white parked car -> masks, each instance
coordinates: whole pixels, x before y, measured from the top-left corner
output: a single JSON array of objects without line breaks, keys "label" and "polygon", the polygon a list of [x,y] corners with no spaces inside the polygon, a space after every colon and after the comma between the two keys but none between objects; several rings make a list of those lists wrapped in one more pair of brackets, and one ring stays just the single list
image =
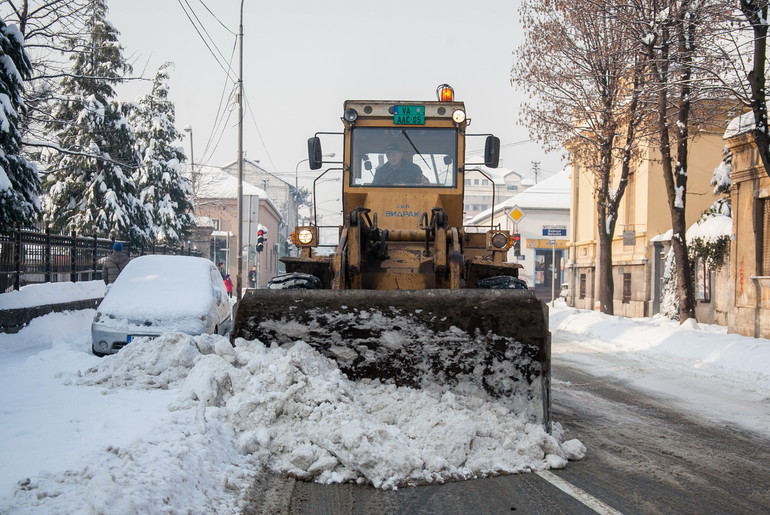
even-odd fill
[{"label": "white parked car", "polygon": [[92,324],[92,351],[98,356],[116,353],[135,338],[145,336],[154,337],[166,332],[174,331],[190,334],[226,334],[230,333],[232,308],[220,273],[210,260],[191,256],[148,255],[134,258],[129,262],[113,284],[109,286],[105,296],[98,308]]}]

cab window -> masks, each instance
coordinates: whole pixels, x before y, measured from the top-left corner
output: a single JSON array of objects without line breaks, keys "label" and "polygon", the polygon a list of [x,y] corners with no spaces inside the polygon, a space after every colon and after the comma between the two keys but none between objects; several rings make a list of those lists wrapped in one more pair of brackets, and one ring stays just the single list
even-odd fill
[{"label": "cab window", "polygon": [[351,186],[418,187],[455,187],[457,178],[457,130],[450,128],[382,128],[358,127],[353,129],[351,148]]}]

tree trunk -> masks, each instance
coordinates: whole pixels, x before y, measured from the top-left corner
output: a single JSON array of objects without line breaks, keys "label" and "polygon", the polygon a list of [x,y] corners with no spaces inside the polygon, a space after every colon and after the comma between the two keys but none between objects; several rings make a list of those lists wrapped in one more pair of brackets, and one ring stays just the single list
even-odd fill
[{"label": "tree trunk", "polygon": [[612,162],[612,136],[615,132],[611,126],[600,147],[600,163],[598,172],[597,203],[597,233],[599,249],[598,256],[598,262],[596,267],[598,279],[598,290],[597,295],[601,312],[610,315],[614,314],[614,282],[612,274],[612,234],[608,227],[615,224],[608,224],[608,217],[616,217],[607,209],[611,207],[609,191]]},{"label": "tree trunk", "polygon": [[768,32],[767,17],[767,2],[741,0],[740,8],[752,27],[754,39],[753,61],[753,69],[748,73],[747,77],[751,90],[751,105],[754,117],[755,128],[752,132],[754,141],[757,147],[766,174],[770,177],[770,134],[768,126],[768,118],[766,100],[765,79],[767,36]]},{"label": "tree trunk", "polygon": [[680,323],[695,316],[694,285],[686,238],[687,223],[686,218],[686,203],[688,168],[689,119],[692,91],[690,85],[692,74],[692,56],[695,34],[695,24],[686,9],[682,9],[678,21],[679,32],[678,34],[681,76],[677,118],[677,158],[675,182],[676,188],[675,203],[671,205],[673,234],[672,243],[678,276],[678,290]]},{"label": "tree trunk", "polygon": [[610,315],[614,315],[614,280],[612,274],[612,237],[606,233],[606,220],[602,209],[599,217],[598,228],[598,242],[600,249],[598,255],[597,271],[598,277],[598,289],[597,296],[601,312]]}]

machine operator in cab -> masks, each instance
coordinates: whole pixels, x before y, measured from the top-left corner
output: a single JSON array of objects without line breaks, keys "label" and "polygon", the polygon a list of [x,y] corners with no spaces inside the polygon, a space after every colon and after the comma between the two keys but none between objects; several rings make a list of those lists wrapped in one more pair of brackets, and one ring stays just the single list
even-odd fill
[{"label": "machine operator in cab", "polygon": [[422,173],[420,167],[406,159],[406,154],[398,144],[391,144],[386,147],[385,152],[387,162],[376,169],[372,184],[377,185],[421,184],[424,184],[428,182]]}]

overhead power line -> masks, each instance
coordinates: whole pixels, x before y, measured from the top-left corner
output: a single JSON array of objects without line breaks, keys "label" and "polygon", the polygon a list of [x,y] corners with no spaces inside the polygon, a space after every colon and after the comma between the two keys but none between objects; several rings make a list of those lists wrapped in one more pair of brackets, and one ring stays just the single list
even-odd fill
[{"label": "overhead power line", "polygon": [[[520,145],[535,141],[532,139],[521,140],[521,141],[504,144],[501,144],[500,148],[507,148]],[[473,151],[467,151],[468,154],[479,154],[484,152],[486,150],[483,148],[472,150]]]},{"label": "overhead power line", "polygon": [[[217,63],[232,81],[237,82],[237,76],[230,67],[229,64],[224,65],[220,59],[225,60],[221,52],[214,42],[210,35],[206,30],[204,25],[197,16],[187,0],[177,0],[183,11],[204,44]],[[212,49],[212,45],[216,48],[216,52]],[[208,39],[202,34],[205,33]]]},{"label": "overhead power line", "polygon": [[234,36],[237,36],[237,34],[228,28],[211,10],[206,4],[203,0],[199,0],[201,4],[222,27],[229,32]]}]

